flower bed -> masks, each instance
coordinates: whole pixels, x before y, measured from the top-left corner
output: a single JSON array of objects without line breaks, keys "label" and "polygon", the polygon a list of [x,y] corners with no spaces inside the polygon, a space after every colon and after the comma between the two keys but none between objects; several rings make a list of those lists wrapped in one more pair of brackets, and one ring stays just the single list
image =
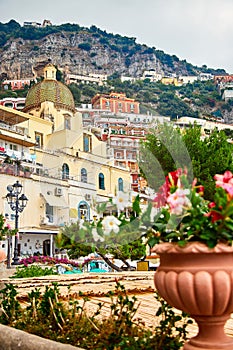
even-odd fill
[{"label": "flower bed", "polygon": [[80,268],[80,266],[83,267],[88,261],[87,259],[84,263],[76,262],[75,261],[64,258],[57,258],[46,256],[33,256],[31,257],[25,258],[20,260],[20,264],[26,266],[36,263],[37,264],[44,264],[49,265],[62,264],[73,265],[71,266],[76,267]]}]

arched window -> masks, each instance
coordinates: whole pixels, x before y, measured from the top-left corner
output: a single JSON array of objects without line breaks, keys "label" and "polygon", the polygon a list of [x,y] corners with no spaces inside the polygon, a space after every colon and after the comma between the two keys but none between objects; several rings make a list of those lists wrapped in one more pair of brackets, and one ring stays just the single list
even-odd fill
[{"label": "arched window", "polygon": [[65,162],[62,166],[62,179],[68,179],[69,177],[69,167]]},{"label": "arched window", "polygon": [[87,170],[84,168],[82,168],[81,171],[81,182],[87,183]]},{"label": "arched window", "polygon": [[81,201],[78,206],[78,219],[83,219],[87,221],[91,220],[90,219],[90,208],[87,202],[83,201]]},{"label": "arched window", "polygon": [[124,179],[120,178],[118,180],[118,191],[123,191],[123,186],[124,188],[123,184],[123,180]]},{"label": "arched window", "polygon": [[99,176],[99,189],[105,190],[104,176],[103,173],[100,173]]}]

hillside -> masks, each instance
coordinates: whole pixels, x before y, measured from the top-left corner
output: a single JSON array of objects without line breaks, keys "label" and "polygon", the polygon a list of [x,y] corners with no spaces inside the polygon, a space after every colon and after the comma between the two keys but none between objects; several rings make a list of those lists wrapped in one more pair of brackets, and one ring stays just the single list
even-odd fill
[{"label": "hillside", "polygon": [[49,59],[64,73],[70,73],[77,74],[82,72],[91,73],[96,72],[111,75],[116,73],[128,76],[137,77],[141,76],[144,70],[153,69],[162,74],[193,75],[199,72],[224,73],[222,69],[216,70],[205,67],[196,67],[177,57],[169,55],[160,50],[136,43],[136,38],[131,38],[124,36],[111,34],[99,29],[95,25],[89,28],[81,27],[77,24],[64,24],[57,26],[54,25],[40,28],[22,26],[13,19],[7,23],[0,23],[0,77],[11,79],[29,78],[33,77],[34,69],[43,62],[47,62]]},{"label": "hillside", "polygon": [[[79,106],[81,102],[90,103],[92,97],[97,93],[108,93],[113,90],[120,92],[125,92],[127,96],[133,97],[139,101],[141,113],[160,114],[174,119],[185,116],[205,118],[218,117],[222,118],[229,123],[233,123],[233,104],[230,99],[226,104],[222,99],[213,81],[202,82],[198,81],[177,88],[173,85],[167,86],[160,83],[151,82],[147,79],[143,81],[141,80],[120,82],[120,75],[131,76],[136,78],[141,76],[144,70],[153,69],[164,75],[174,74],[179,75],[195,75],[201,72],[216,74],[222,74],[226,72],[222,69],[215,70],[205,66],[199,67],[194,66],[184,60],[180,60],[175,56],[169,55],[160,50],[137,44],[135,39],[111,34],[92,26],[88,28],[81,27],[77,24],[65,24],[58,26],[50,26],[37,28],[33,27],[23,27],[12,19],[9,23],[4,24],[0,23],[0,80],[9,79],[31,78],[35,75],[40,76],[44,65],[50,61],[58,67],[59,80],[64,78],[67,73],[77,74],[82,73],[103,73],[108,75],[107,85],[101,86],[90,84],[69,85],[74,96],[76,105]],[[17,97],[27,96],[28,86],[23,90],[12,91],[0,89],[0,99],[8,96]]]}]

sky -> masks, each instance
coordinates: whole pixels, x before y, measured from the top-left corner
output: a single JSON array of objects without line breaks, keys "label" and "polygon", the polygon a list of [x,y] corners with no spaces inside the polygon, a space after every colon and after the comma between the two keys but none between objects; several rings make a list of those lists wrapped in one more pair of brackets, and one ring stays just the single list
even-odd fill
[{"label": "sky", "polygon": [[136,38],[136,42],[161,50],[168,54],[175,55],[180,59],[186,59],[189,63],[199,66],[206,65],[211,68],[223,68],[229,73],[233,73],[233,0],[38,0],[0,0],[0,22],[5,23],[12,19],[23,25],[23,21],[34,21],[42,23],[44,19],[48,19],[55,25],[66,23],[75,23],[85,27],[93,25],[108,32]]}]

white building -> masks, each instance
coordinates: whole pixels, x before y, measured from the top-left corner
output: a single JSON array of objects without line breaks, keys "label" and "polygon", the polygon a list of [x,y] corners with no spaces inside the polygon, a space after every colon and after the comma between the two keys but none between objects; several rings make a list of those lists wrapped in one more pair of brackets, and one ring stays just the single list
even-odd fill
[{"label": "white building", "polygon": [[179,76],[178,80],[180,80],[178,81],[183,83],[181,84],[186,84],[190,83],[191,84],[198,80],[198,77],[196,76]]},{"label": "white building", "polygon": [[147,79],[148,79],[152,82],[156,82],[161,80],[163,76],[162,75],[161,73],[157,73],[155,70],[151,69],[152,70],[146,70],[143,72],[143,76],[141,78],[142,80]]},{"label": "white building", "polygon": [[90,83],[94,83],[100,86],[104,85],[107,80],[107,76],[106,74],[102,74],[90,73],[88,74],[67,74],[66,77],[66,84],[77,83],[86,83],[86,84]]},{"label": "white building", "polygon": [[233,99],[233,89],[229,90],[231,89],[227,90],[229,89],[225,89],[223,93],[222,98],[223,99],[226,101],[230,100],[228,99]]}]

